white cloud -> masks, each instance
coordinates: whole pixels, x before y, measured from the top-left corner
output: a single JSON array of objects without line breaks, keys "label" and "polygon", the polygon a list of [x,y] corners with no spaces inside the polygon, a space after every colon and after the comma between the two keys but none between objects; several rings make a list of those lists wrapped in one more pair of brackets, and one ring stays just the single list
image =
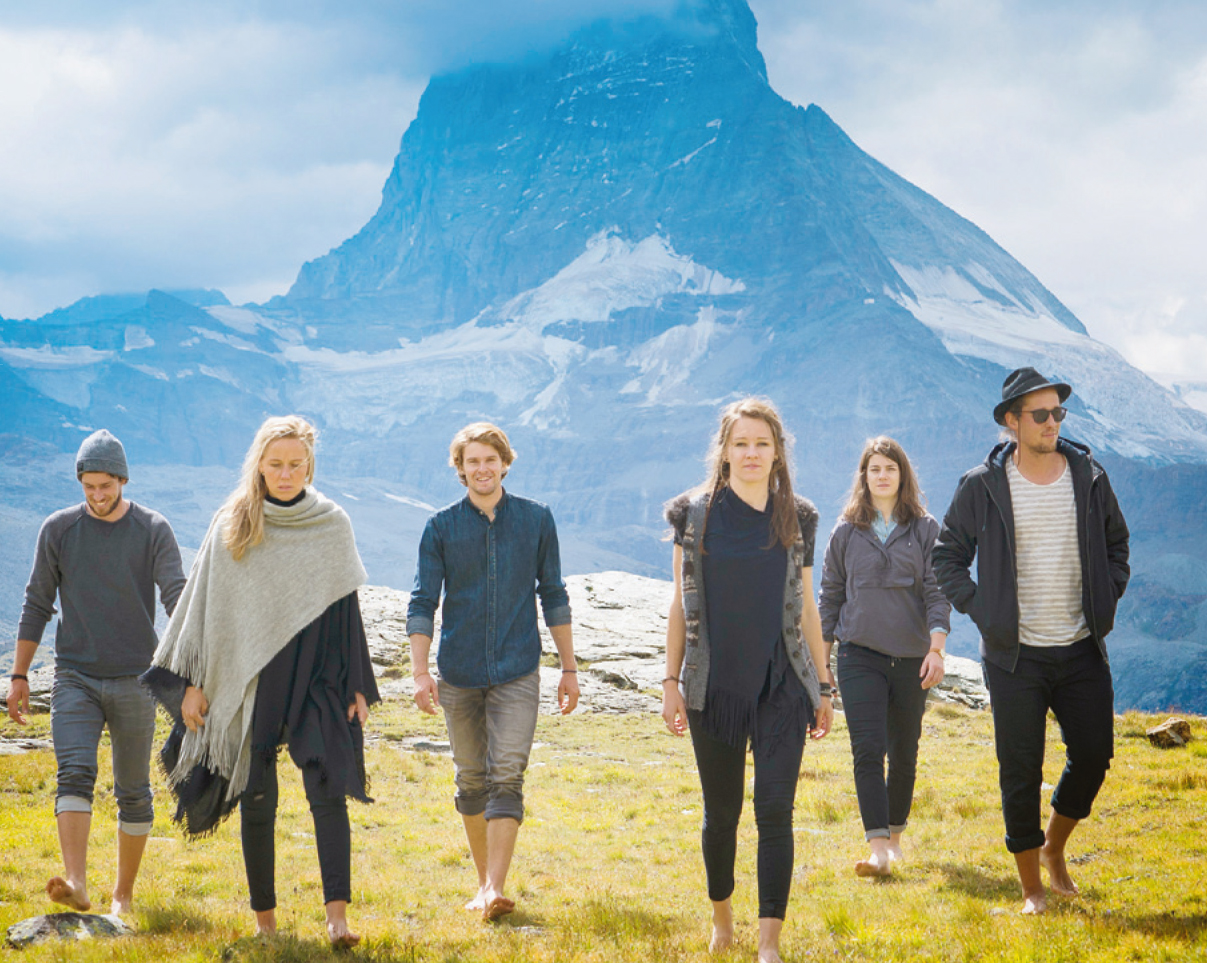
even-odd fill
[{"label": "white cloud", "polygon": [[[424,80],[373,72],[337,60],[335,38],[320,25],[233,22],[175,33],[125,25],[97,30],[0,28],[0,186],[0,315],[33,315],[87,294],[158,286],[221,286],[270,294],[282,292],[305,259],[319,255],[359,228],[374,212],[402,131],[414,111]],[[338,57],[351,57],[356,44],[348,44]]]}]

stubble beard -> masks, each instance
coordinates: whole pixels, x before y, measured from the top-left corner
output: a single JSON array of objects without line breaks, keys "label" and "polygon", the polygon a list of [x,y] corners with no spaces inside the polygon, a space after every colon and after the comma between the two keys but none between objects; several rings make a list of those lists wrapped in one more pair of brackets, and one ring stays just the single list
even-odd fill
[{"label": "stubble beard", "polygon": [[91,513],[98,518],[103,518],[107,517],[115,511],[121,504],[121,498],[120,496],[110,501],[105,506],[99,507],[92,501],[88,499],[88,506]]}]

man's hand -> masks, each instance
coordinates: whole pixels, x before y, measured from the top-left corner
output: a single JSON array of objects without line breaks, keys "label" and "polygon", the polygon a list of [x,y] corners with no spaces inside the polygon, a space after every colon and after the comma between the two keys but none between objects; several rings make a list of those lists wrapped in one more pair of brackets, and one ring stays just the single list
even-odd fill
[{"label": "man's hand", "polygon": [[30,687],[28,681],[24,679],[11,679],[7,700],[8,716],[20,725],[25,725],[28,721]]},{"label": "man's hand", "polygon": [[368,708],[367,701],[362,692],[355,692],[355,699],[353,703],[349,704],[347,712],[347,719],[350,724],[354,717],[358,719],[360,725],[364,725],[368,717]]},{"label": "man's hand", "polygon": [[182,704],[181,713],[186,727],[191,731],[197,731],[199,727],[205,725],[205,716],[208,711],[208,702],[201,689],[194,686],[188,686]]},{"label": "man's hand", "polygon": [[427,714],[434,715],[439,704],[438,686],[436,682],[428,672],[424,670],[414,676],[414,699],[419,709]]},{"label": "man's hand", "polygon": [[574,710],[578,703],[580,695],[580,690],[576,673],[562,671],[558,687],[558,703],[561,714],[569,714]]}]

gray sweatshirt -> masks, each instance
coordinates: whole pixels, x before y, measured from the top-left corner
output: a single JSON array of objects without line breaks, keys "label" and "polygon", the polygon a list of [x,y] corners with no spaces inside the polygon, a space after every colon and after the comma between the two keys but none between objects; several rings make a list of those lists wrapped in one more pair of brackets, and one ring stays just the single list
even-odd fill
[{"label": "gray sweatshirt", "polygon": [[827,642],[837,640],[859,644],[892,657],[924,657],[929,649],[931,629],[950,630],[950,606],[937,584],[930,557],[940,526],[932,516],[926,515],[906,525],[897,525],[883,544],[871,529],[861,529],[843,520],[833,530],[825,553],[819,602],[823,636]]},{"label": "gray sweatshirt", "polygon": [[40,643],[46,624],[56,613],[54,605],[57,593],[62,611],[56,636],[56,664],[96,677],[108,678],[138,674],[148,669],[158,641],[155,631],[155,586],[159,587],[161,602],[170,616],[186,582],[173,530],[162,515],[131,502],[124,516],[115,523],[92,518],[83,504],[54,513],[43,522],[18,628],[18,639]]}]

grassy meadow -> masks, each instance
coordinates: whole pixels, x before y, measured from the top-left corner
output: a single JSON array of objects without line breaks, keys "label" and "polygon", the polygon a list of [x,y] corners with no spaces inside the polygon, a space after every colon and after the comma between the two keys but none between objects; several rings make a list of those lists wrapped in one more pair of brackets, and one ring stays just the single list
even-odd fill
[{"label": "grassy meadow", "polygon": [[[1130,714],[1117,719],[1117,755],[1095,811],[1072,839],[1073,872],[1083,895],[1054,901],[1045,918],[1022,918],[1013,861],[1004,849],[989,714],[933,703],[925,719],[915,806],[906,840],[907,865],[889,882],[857,879],[851,866],[864,851],[842,715],[832,736],[807,746],[797,797],[795,882],[782,945],[786,960],[1097,961],[1134,960],[1207,961],[1207,721],[1194,719],[1195,741],[1186,749],[1162,751],[1150,747],[1143,730],[1161,718]],[[447,756],[403,749],[403,739],[445,739],[442,723],[396,701],[373,713],[368,759],[376,805],[352,805],[354,902],[349,916],[366,941],[343,957],[371,961],[554,961],[568,963],[713,959],[707,954],[708,906],[698,842],[702,806],[688,741],[671,738],[656,717],[542,716],[527,785],[528,810],[508,887],[518,911],[498,924],[485,924],[461,908],[476,886],[472,865],[452,803],[452,762]],[[333,958],[326,944],[313,830],[296,768],[284,764],[277,836],[278,938],[252,939],[236,814],[214,838],[186,843],[168,819],[169,797],[159,780],[157,819],[140,878],[133,938],[3,951],[26,960],[306,961]],[[0,758],[0,927],[53,910],[40,888],[60,868],[53,816],[54,760],[49,751]],[[96,908],[107,908],[113,861],[115,814],[105,747],[94,815],[89,892]],[[716,958],[720,963],[753,958],[756,946],[755,830],[749,802],[738,847],[738,947]],[[1064,755],[1053,723],[1045,775],[1054,783]],[[48,716],[38,716],[27,734],[49,737]]]}]

